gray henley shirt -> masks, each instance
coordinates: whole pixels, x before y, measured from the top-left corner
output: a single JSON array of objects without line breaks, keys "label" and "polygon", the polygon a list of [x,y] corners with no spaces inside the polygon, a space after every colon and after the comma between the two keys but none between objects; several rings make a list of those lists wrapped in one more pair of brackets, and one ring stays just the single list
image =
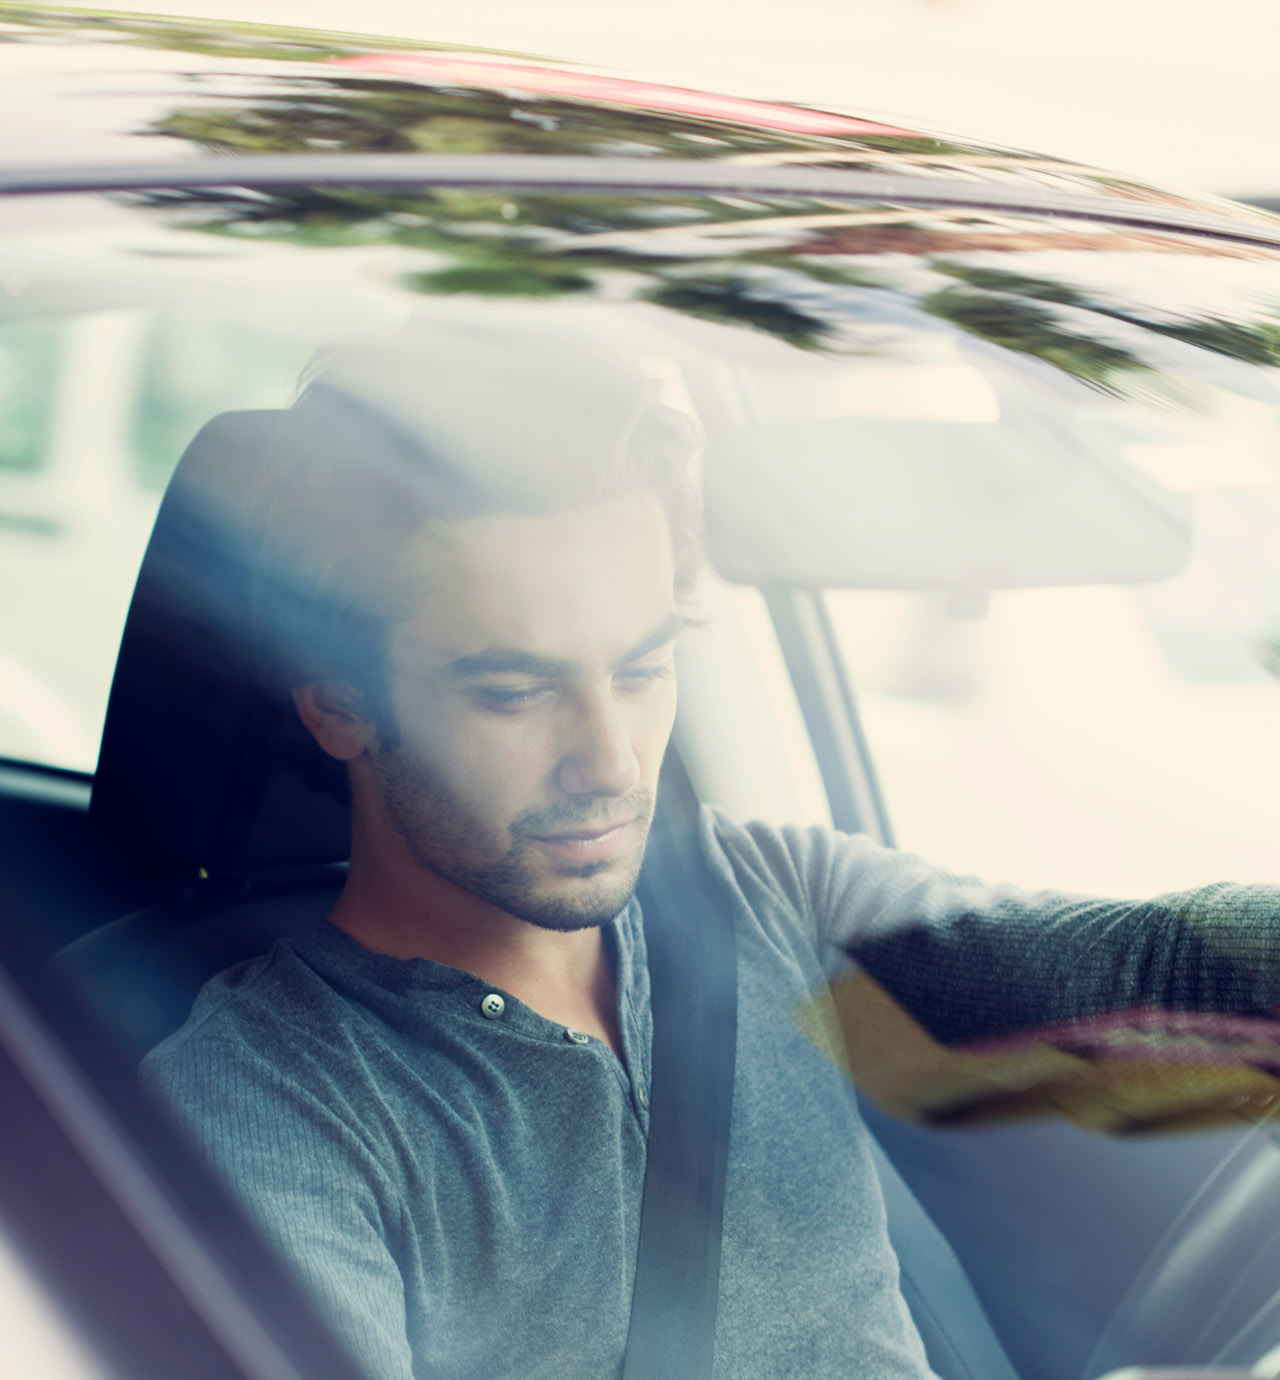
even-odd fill
[{"label": "gray henley shirt", "polygon": [[[639,911],[634,901],[611,923],[624,1057],[542,1017],[507,992],[496,1018],[481,1009],[493,989],[470,974],[424,959],[398,959],[364,949],[324,920],[205,985],[186,1024],[144,1061],[143,1080],[179,1121],[297,1271],[359,1363],[377,1380],[600,1380],[618,1375],[628,1324],[646,1149],[651,1032],[648,973]],[[741,826],[705,811],[703,847],[732,904],[738,940],[739,1025],[714,1368],[723,1379],[918,1380],[930,1372],[902,1296],[865,1129],[838,1061],[795,1018],[827,980],[856,963],[871,973],[939,1039],[955,1043],[1071,1016],[1150,1002],[1272,1015],[1280,997],[1274,942],[1276,893],[1269,888],[1218,887],[1144,903],[1107,902],[987,887],[860,838],[822,830]]]}]

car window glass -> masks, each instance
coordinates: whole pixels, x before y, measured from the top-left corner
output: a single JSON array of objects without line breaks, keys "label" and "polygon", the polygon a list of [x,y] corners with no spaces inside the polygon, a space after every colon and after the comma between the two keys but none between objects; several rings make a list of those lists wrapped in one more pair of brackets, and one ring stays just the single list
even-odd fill
[{"label": "car window glass", "polygon": [[[1270,881],[1274,873],[1275,804],[1269,783],[1280,766],[1280,692],[1271,669],[1269,613],[1206,561],[1195,573],[1144,591],[1106,588],[1006,592],[978,617],[950,606],[946,595],[839,592],[828,596],[833,622],[859,696],[858,701],[898,844],[965,873],[1028,885],[1107,895],[1139,896],[1221,880]],[[1256,624],[1233,627],[1233,608]]]},{"label": "car window glass", "polygon": [[[649,198],[442,191],[411,196],[302,189],[276,193],[34,198],[14,204],[5,307],[7,377],[36,380],[8,424],[23,431],[22,470],[5,476],[6,575],[32,596],[7,603],[0,651],[11,667],[0,712],[0,753],[84,769],[91,768],[128,595],[165,477],[200,422],[222,409],[287,405],[314,350],[355,330],[387,331],[414,314],[499,324],[506,314],[567,322],[628,353],[700,424],[708,440],[712,554],[737,579],[762,584],[770,571],[752,563],[767,545],[790,554],[790,577],[818,583],[853,552],[862,566],[836,573],[876,586],[900,580],[893,559],[972,561],[986,534],[953,518],[955,494],[1017,504],[1024,489],[1043,493],[1052,512],[1060,478],[1086,456],[1101,485],[1085,494],[1103,513],[1114,489],[1130,506],[1105,549],[1160,568],[1181,561],[1195,487],[1237,487],[1261,467],[1274,434],[1276,312],[1265,254],[1210,245],[1179,256],[1146,232],[1007,226],[996,216],[865,207],[855,210],[741,198],[673,198],[674,227]],[[998,555],[1017,564],[1051,548],[1055,580],[1091,585],[1103,578],[1096,521]],[[733,570],[716,515],[743,494],[768,542],[749,540],[745,568]],[[977,532],[963,551],[944,550],[954,530]],[[981,599],[982,589],[950,588],[950,600]],[[1047,582],[1016,568],[1010,582]]]},{"label": "car window glass", "polygon": [[10,324],[0,338],[0,377],[13,402],[4,409],[6,463],[0,466],[0,558],[8,588],[23,591],[23,598],[6,600],[0,632],[0,754],[80,770],[92,769],[117,646],[133,582],[162,490],[185,445],[203,422],[220,409],[287,404],[309,347],[234,321],[167,314],[149,305]]},{"label": "car window glass", "polygon": [[681,705],[674,739],[699,796],[741,819],[762,819],[774,824],[827,824],[832,822],[818,764],[761,592],[730,584],[710,573],[704,581],[698,612],[707,622],[686,631],[677,653]]},{"label": "car window glass", "polygon": [[[46,461],[52,413],[52,396],[56,384],[58,350],[62,335],[57,323],[48,321],[26,322],[5,322],[0,329],[0,470],[27,473],[38,471]],[[9,289],[21,288],[21,280],[16,277],[10,280]]]},{"label": "car window glass", "polygon": [[[1194,255],[1174,268],[1157,256],[1037,254],[1024,281],[989,257],[954,270],[964,288],[948,288],[951,318],[992,310],[982,333],[1003,340],[982,371],[995,385],[1012,352],[1030,352],[1040,363],[989,419],[991,432],[1035,417],[1023,455],[1049,454],[1062,436],[1080,458],[1108,457],[1132,495],[1150,483],[1183,533],[1184,551],[1167,565],[1112,584],[1088,578],[1056,587],[1002,589],[998,575],[985,587],[830,591],[827,600],[839,646],[849,668],[899,844],[966,873],[1039,887],[1135,897],[1230,877],[1247,883],[1273,880],[1276,816],[1268,783],[1280,762],[1276,644],[1280,629],[1280,412],[1276,411],[1280,324],[1273,267],[1239,258]],[[1012,313],[998,316],[999,296],[1012,289],[1028,294]]]},{"label": "car window glass", "polygon": [[[93,765],[120,627],[164,481],[193,431],[218,411],[287,405],[313,352],[354,332],[391,333],[411,319],[498,335],[514,321],[570,330],[627,356],[703,430],[712,556],[737,583],[708,582],[709,629],[692,629],[680,654],[687,693],[677,743],[704,798],[779,823],[827,820],[818,770],[758,586],[863,584],[889,591],[828,597],[901,841],[944,863],[1006,879],[1126,893],[1265,873],[1271,740],[1276,417],[1274,261],[1202,245],[1174,270],[1172,247],[1136,233],[977,214],[691,196],[664,208],[642,198],[448,189],[427,193],[297,189],[104,199],[99,217],[16,230],[8,247],[20,290],[0,302],[23,330],[23,370],[46,379],[37,462],[6,476],[5,502],[33,520],[7,527],[0,576],[23,597],[4,602],[0,626],[0,753],[85,770]],[[483,425],[501,380],[454,408]],[[1065,1306],[1057,1323],[1076,1347],[1089,1335]],[[1039,779],[1027,765],[1041,740],[1057,755]],[[1130,826],[1143,813],[1156,821],[1146,836]]]}]

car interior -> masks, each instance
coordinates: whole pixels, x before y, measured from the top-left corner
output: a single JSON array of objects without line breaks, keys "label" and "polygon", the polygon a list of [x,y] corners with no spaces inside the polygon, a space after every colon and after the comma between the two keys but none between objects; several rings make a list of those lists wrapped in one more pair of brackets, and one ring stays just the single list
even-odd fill
[{"label": "car interior", "polygon": [[[984,562],[1020,569],[1027,587],[1161,580],[1190,563],[1192,620],[1209,580],[1195,565],[1207,502],[1192,523],[1190,499],[1113,462],[1109,380],[1060,376],[1049,364],[1074,343],[1060,333],[1027,355],[982,337],[956,342],[890,286],[804,280],[799,286],[903,345],[910,367],[877,371],[874,345],[858,361],[870,384],[816,352],[742,328],[770,312],[794,331],[797,286],[774,264],[759,266],[733,317],[641,304],[645,349],[716,360],[690,384],[725,444],[707,450],[706,491],[731,520],[712,530],[711,634],[691,636],[680,654],[681,708],[666,774],[669,789],[745,817],[832,823],[891,842],[893,816],[876,776],[889,746],[858,708],[865,687],[851,674],[830,615],[832,592],[931,587],[948,590],[948,618],[982,611]],[[0,956],[27,1000],[75,1055],[102,1126],[132,1142],[117,1158],[122,1183],[149,1156],[158,1193],[187,1204],[191,1236],[231,1250],[235,1216],[131,1089],[137,1059],[182,1022],[202,982],[324,913],[344,879],[348,821],[341,807],[302,786],[268,749],[269,711],[243,631],[250,623],[249,550],[240,500],[260,464],[276,413],[249,403],[206,420],[167,484],[123,629],[96,770],[0,760],[0,907],[14,920],[0,932]],[[909,1304],[943,1380],[1093,1380],[1125,1365],[1254,1363],[1280,1343],[1280,1151],[1270,1126],[1220,1121],[1185,1134],[1103,1134],[1045,1118],[944,1128],[901,1121],[863,1097]],[[351,277],[326,297],[316,286],[342,277],[307,249],[267,244],[267,256],[236,278],[200,277],[197,295],[216,296],[229,280],[262,315],[284,316],[306,346],[345,323],[342,296],[364,271],[360,247],[340,246]],[[115,281],[126,261],[148,306],[175,288],[164,273],[182,258],[161,235],[149,241],[132,227],[127,254],[96,264],[108,309],[132,298]],[[956,771],[962,799],[993,793],[980,744]],[[1212,759],[1235,749],[1170,734],[1171,775],[1199,751]],[[841,464],[844,432],[893,462],[879,471]],[[87,322],[108,359],[123,339],[104,310]],[[243,1242],[234,1251],[249,1289],[272,1273]],[[1165,435],[1133,432],[1155,460],[1187,462]],[[1160,349],[1193,351],[1236,388],[1223,356],[1161,336]],[[938,416],[918,416],[915,367],[928,369]],[[1031,327],[1041,329],[1045,284],[1027,276]],[[87,406],[73,449],[92,451],[99,417]],[[404,306],[386,291],[363,324],[377,327]],[[0,510],[0,532],[57,524]],[[1249,426],[1273,395],[1251,380],[1258,393],[1239,408]],[[152,410],[189,436],[187,416],[163,398]],[[1069,424],[1049,425],[1036,409],[1066,399]],[[761,363],[757,378],[719,366],[723,355]],[[1247,527],[1241,510],[1220,506],[1229,536]],[[277,271],[290,281],[283,305],[264,289]],[[247,347],[230,333],[212,351],[226,358]],[[305,1321],[290,1334],[300,1356],[309,1356]],[[1146,329],[1111,312],[1106,329]],[[181,358],[182,332],[156,350]],[[180,441],[151,465],[166,475]],[[317,325],[300,306],[331,314]],[[100,1273],[128,1274],[109,1258]]]},{"label": "car interior", "polygon": [[[134,1060],[181,1023],[200,985],[218,970],[266,951],[273,941],[323,913],[342,883],[347,822],[344,810],[301,785],[266,748],[266,711],[243,630],[249,623],[248,548],[237,503],[263,454],[274,413],[221,414],[204,427],[184,455],[166,492],[137,582],[114,678],[99,765],[87,811],[83,783],[69,775],[26,776],[26,799],[9,790],[3,803],[26,836],[32,886],[51,856],[58,856],[67,898],[93,898],[72,908],[87,919],[84,933],[59,949],[52,968],[91,1012],[91,1024]],[[1213,1135],[1138,1147],[1051,1125],[949,1133],[907,1126],[868,1106],[904,1290],[936,1371],[946,1380],[999,1380],[1019,1373],[987,1313],[1007,1321],[1019,1247],[1042,1257],[1046,1217],[1077,1218],[1081,1193],[1158,1185],[1146,1206],[1146,1231],[1127,1235],[1129,1299],[1110,1317],[1114,1299],[1098,1304],[1104,1323],[1088,1341],[1093,1357],[1069,1373],[1098,1375],[1139,1355],[1262,1349],[1280,1320],[1268,1263],[1280,1253],[1280,1232],[1255,1207],[1280,1192],[1280,1171],[1268,1136]],[[1054,1303],[1049,1297],[1030,1309],[1021,1290],[1010,1346],[1027,1376],[1069,1372],[1051,1370]],[[687,771],[677,744],[667,774],[692,791],[691,776],[715,772],[705,759]],[[1227,1277],[1232,1285],[1206,1296],[1206,1281]],[[1183,1194],[1182,1218],[1169,1204]],[[16,769],[4,784],[22,784]]]}]

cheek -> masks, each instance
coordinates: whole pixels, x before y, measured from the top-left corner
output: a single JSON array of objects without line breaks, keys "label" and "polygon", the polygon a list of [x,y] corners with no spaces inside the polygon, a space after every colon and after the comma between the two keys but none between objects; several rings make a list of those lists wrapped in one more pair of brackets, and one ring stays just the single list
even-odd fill
[{"label": "cheek", "polygon": [[677,692],[674,678],[662,683],[641,699],[633,715],[632,744],[642,767],[650,777],[656,778],[673,728],[677,707]]},{"label": "cheek", "polygon": [[402,727],[404,746],[436,777],[448,783],[455,794],[479,803],[486,814],[501,814],[507,804],[523,809],[531,792],[554,770],[554,750],[548,725],[517,715],[507,716],[484,713],[464,702],[440,706],[431,714]]}]

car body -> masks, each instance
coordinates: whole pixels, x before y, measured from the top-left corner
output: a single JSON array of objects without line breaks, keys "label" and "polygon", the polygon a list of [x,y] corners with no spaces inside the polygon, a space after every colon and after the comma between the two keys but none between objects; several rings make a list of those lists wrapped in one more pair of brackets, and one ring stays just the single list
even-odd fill
[{"label": "car body", "polygon": [[[351,331],[387,331],[418,311],[443,331],[541,323],[627,353],[703,431],[712,631],[684,646],[677,750],[698,794],[737,815],[859,829],[996,880],[1121,896],[1275,875],[1280,549],[1280,221],[1259,211],[1035,155],[982,147],[840,114],[651,85],[532,58],[294,30],[0,6],[0,59],[8,94],[0,206],[4,447],[0,447],[0,893],[7,911],[1,995],[11,1133],[0,1147],[0,1214],[15,1254],[51,1290],[108,1374],[342,1375],[286,1281],[229,1222],[215,1188],[171,1170],[182,1157],[130,1088],[130,1029],[150,1029],[153,1011],[94,1011],[50,969],[52,955],[130,913],[231,883],[211,857],[160,868],[145,855],[180,805],[161,791],[104,844],[87,811],[115,661],[136,577],[167,479],[192,435],[217,412],[282,407],[316,346]],[[1267,1282],[1280,1165],[1262,1113],[1274,1064],[1260,1054],[1229,1088],[1075,1107],[1077,1125],[1041,1116],[1063,1100],[952,1131],[927,1097],[868,1114],[884,1148],[948,1238],[1023,1380],[1097,1374],[1123,1363],[1256,1362],[1280,1343]],[[218,765],[175,757],[169,788],[199,794]],[[1212,1043],[1166,1057],[1177,1068],[1227,1057]]]}]

